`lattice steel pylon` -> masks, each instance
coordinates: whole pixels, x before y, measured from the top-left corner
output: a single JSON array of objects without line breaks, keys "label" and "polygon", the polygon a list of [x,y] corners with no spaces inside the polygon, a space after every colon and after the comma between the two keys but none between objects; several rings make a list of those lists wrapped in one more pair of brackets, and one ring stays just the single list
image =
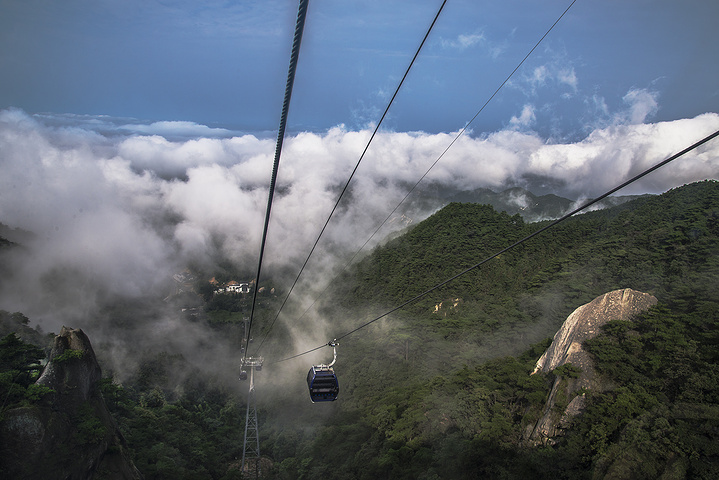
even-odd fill
[{"label": "lattice steel pylon", "polygon": [[261,474],[261,466],[260,461],[261,457],[259,441],[259,429],[257,417],[254,381],[254,374],[255,370],[261,370],[263,359],[262,357],[247,357],[244,361],[240,372],[245,372],[249,368],[249,386],[243,447],[243,454],[241,466],[244,478],[259,479]]}]

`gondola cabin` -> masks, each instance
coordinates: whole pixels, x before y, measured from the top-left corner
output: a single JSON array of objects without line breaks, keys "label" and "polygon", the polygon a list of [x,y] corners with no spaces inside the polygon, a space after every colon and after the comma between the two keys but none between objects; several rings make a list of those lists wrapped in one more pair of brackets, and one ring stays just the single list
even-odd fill
[{"label": "gondola cabin", "polygon": [[308,373],[307,380],[310,396],[313,403],[318,402],[332,401],[336,400],[339,390],[339,383],[332,367],[324,365],[312,366]]}]

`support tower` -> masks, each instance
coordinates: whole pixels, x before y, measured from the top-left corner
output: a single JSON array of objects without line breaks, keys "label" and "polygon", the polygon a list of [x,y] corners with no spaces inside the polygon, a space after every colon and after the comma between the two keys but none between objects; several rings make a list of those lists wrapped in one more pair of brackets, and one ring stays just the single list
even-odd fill
[{"label": "support tower", "polygon": [[254,373],[261,370],[263,361],[263,357],[247,357],[243,362],[241,368],[240,379],[247,378],[247,370],[249,370],[249,386],[243,447],[242,467],[242,471],[246,478],[255,479],[259,479],[261,474],[259,436],[254,383]]}]

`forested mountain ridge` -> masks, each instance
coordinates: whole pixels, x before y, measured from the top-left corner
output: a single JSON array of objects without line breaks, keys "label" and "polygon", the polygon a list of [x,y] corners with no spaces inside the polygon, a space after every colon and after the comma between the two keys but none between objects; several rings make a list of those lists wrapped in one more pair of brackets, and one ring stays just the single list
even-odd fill
[{"label": "forested mountain ridge", "polygon": [[[714,267],[712,252],[716,253],[715,241],[719,227],[719,184],[713,180],[685,186],[655,197],[644,197],[613,208],[576,216],[455,280],[429,298],[418,301],[413,313],[429,313],[440,298],[457,298],[482,304],[482,308],[497,308],[495,297],[513,296],[515,302],[525,295],[552,292],[554,284],[562,284],[566,315],[575,307],[602,293],[629,285],[639,290],[660,293],[682,287],[678,280],[698,268]],[[397,304],[447,279],[545,226],[546,222],[525,224],[520,216],[497,212],[485,205],[452,203],[403,235],[378,248],[339,282],[351,302]],[[537,313],[526,307],[523,313],[536,318]]]},{"label": "forested mountain ridge", "polygon": [[[336,366],[342,388],[337,402],[313,406],[307,395],[303,372],[287,375],[280,367],[267,365],[258,376],[260,439],[266,478],[434,479],[475,478],[717,478],[719,467],[719,291],[719,182],[706,181],[573,218],[492,260],[382,320],[342,340]],[[122,384],[105,379],[102,392],[127,444],[132,460],[146,478],[239,479],[245,400],[207,377],[188,376],[180,386],[167,383],[171,372],[187,362],[180,352],[148,352],[137,373]],[[345,332],[475,264],[542,227],[482,205],[454,203],[369,254],[335,281],[321,312],[330,325],[327,336]],[[529,375],[564,319],[575,309],[607,291],[630,287],[654,295],[660,304],[631,322],[609,322],[601,335],[584,344],[600,372],[616,387],[604,392],[587,393],[586,408],[556,445],[530,446],[525,440],[527,427],[538,421],[555,378],[575,375],[571,368]],[[278,323],[267,342],[284,355],[291,353],[290,332],[316,328],[296,322],[285,332]]]},{"label": "forested mountain ridge", "polygon": [[[424,192],[419,194],[419,201],[436,210],[440,209],[452,202],[491,205],[497,212],[505,212],[511,215],[519,214],[526,222],[533,222],[562,217],[576,202],[572,200],[552,194],[536,195],[529,191],[519,187],[514,187],[496,192],[488,188],[460,191],[435,191],[430,187]],[[636,196],[610,196],[596,204],[596,208],[609,208],[640,197]]]}]

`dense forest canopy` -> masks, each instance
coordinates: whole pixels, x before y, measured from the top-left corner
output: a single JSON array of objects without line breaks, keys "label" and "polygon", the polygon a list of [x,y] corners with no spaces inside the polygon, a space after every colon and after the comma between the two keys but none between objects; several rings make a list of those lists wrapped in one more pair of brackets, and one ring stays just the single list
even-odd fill
[{"label": "dense forest canopy", "polygon": [[[607,209],[576,216],[342,341],[337,366],[341,387],[339,400],[330,404],[311,405],[301,375],[288,379],[269,366],[263,370],[258,393],[263,474],[268,478],[288,479],[303,478],[604,478],[717,478],[719,469],[719,182],[704,181]],[[146,352],[133,375],[120,382],[108,371],[102,386],[105,399],[127,440],[136,465],[147,478],[239,479],[246,399],[217,379],[194,373],[183,352]],[[447,279],[546,225],[495,211],[485,204],[453,203],[380,247],[336,278],[319,308],[333,334],[345,332]],[[555,444],[533,445],[526,442],[526,430],[539,418],[554,377],[574,375],[571,367],[547,374],[529,374],[563,320],[577,307],[606,292],[628,287],[657,296],[660,305],[631,322],[611,321],[600,336],[586,343],[600,373],[615,385],[609,392],[587,392],[587,407]],[[30,329],[23,314],[0,312],[3,328],[0,396],[6,400],[2,410],[40,399],[43,393],[30,389],[41,365],[45,336]],[[237,335],[249,304],[239,296],[209,302],[197,321],[228,336]],[[268,355],[288,354],[294,325],[279,323],[268,333],[269,313],[258,322],[258,335],[268,334]],[[265,294],[262,306],[273,312],[278,298]],[[179,384],[175,372],[186,372]]]}]

